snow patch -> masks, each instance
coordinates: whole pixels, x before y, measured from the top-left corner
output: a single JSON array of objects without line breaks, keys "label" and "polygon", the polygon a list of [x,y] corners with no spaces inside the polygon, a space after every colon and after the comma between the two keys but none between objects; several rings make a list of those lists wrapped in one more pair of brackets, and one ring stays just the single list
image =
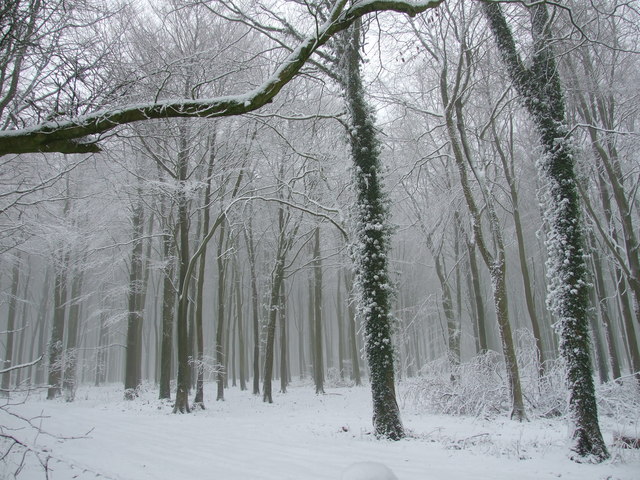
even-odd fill
[{"label": "snow patch", "polygon": [[351,465],[344,470],[341,477],[341,480],[398,480],[396,476],[390,468],[383,464],[378,462],[359,462]]}]

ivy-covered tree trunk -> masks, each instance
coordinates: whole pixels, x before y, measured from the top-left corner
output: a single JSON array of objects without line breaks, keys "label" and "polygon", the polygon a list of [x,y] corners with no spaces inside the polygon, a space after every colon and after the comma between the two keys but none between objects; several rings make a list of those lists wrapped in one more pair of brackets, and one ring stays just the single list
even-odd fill
[{"label": "ivy-covered tree trunk", "polygon": [[358,386],[362,384],[360,369],[360,352],[357,345],[356,318],[354,302],[354,292],[352,274],[347,270],[345,273],[345,285],[347,286],[348,302],[347,310],[348,314],[348,324],[349,350],[352,366],[351,380]]},{"label": "ivy-covered tree trunk", "polygon": [[352,157],[354,164],[354,177],[357,200],[355,213],[357,230],[353,252],[355,261],[358,291],[360,295],[359,308],[364,324],[366,357],[369,365],[373,404],[373,421],[376,435],[396,440],[405,436],[395,395],[394,364],[394,351],[391,339],[392,334],[391,301],[391,290],[388,272],[389,231],[387,201],[381,181],[380,145],[376,135],[372,111],[367,104],[361,76],[359,50],[361,33],[358,20],[350,31],[346,46],[345,96],[351,124],[350,140]]},{"label": "ivy-covered tree trunk", "polygon": [[547,303],[557,318],[556,327],[560,336],[560,352],[566,364],[566,379],[569,392],[569,415],[573,425],[573,459],[580,462],[600,462],[610,457],[599,429],[589,345],[588,296],[589,292],[580,206],[574,169],[574,160],[565,115],[565,107],[562,88],[553,51],[548,10],[544,2],[530,7],[534,55],[530,67],[525,67],[517,51],[513,36],[498,3],[483,3],[483,8],[510,76],[537,128],[544,153],[538,164],[539,174],[546,189],[545,217],[549,228],[547,240],[548,255],[547,272],[550,281]]}]

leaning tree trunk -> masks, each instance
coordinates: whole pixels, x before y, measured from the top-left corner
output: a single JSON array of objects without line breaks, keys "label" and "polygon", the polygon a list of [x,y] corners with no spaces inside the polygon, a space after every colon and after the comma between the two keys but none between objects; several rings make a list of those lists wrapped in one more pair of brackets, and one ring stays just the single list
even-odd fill
[{"label": "leaning tree trunk", "polygon": [[549,227],[547,242],[548,253],[547,272],[549,279],[548,305],[557,317],[556,327],[560,335],[560,352],[566,364],[566,379],[569,392],[569,416],[573,424],[573,459],[577,461],[600,462],[610,457],[599,427],[589,345],[588,283],[581,214],[574,169],[574,160],[566,120],[563,93],[552,46],[549,15],[545,2],[530,7],[534,53],[531,60],[531,67],[525,67],[517,51],[512,33],[503,15],[500,5],[496,3],[483,3],[483,8],[510,76],[537,128],[545,155],[538,161],[538,167],[546,192],[545,216]]},{"label": "leaning tree trunk", "polygon": [[[447,63],[444,62],[440,77],[440,92],[444,109],[445,124],[454,158],[458,171],[463,194],[472,222],[473,237],[490,275],[498,329],[506,370],[507,383],[511,402],[511,418],[518,421],[526,420],[520,377],[510,323],[506,282],[506,258],[504,241],[500,224],[495,208],[487,189],[480,177],[476,176],[485,204],[488,229],[486,235],[483,226],[482,209],[477,204],[473,194],[468,176],[468,169],[473,169],[473,162],[464,119],[462,92],[466,90],[469,79],[471,64],[468,51],[464,51],[465,55],[461,55],[457,68],[455,82],[451,89],[454,95],[450,98],[449,92]],[[491,243],[494,247],[492,252],[488,249]]]},{"label": "leaning tree trunk", "polygon": [[354,28],[348,31],[346,39],[345,99],[350,116],[351,128],[350,137],[351,153],[354,164],[354,176],[356,195],[356,232],[354,255],[358,289],[360,294],[359,307],[364,324],[365,340],[365,350],[369,366],[373,403],[373,421],[376,435],[396,440],[405,437],[395,393],[394,366],[394,351],[392,343],[392,322],[390,298],[391,289],[388,271],[388,257],[390,242],[387,200],[384,193],[381,179],[380,144],[376,136],[373,114],[366,100],[361,76],[359,51],[361,31],[357,20]]},{"label": "leaning tree trunk", "polygon": [[522,223],[520,214],[519,197],[513,169],[513,155],[510,159],[512,164],[508,161],[506,152],[502,148],[499,137],[492,118],[491,125],[491,129],[494,140],[493,142],[501,162],[506,181],[509,186],[509,190],[512,207],[512,212],[517,242],[518,252],[525,302],[530,320],[536,346],[537,354],[538,370],[541,377],[544,373],[545,363],[547,359],[543,343],[540,322],[536,309],[533,292],[533,284],[530,278],[529,267],[525,252],[526,248]]}]

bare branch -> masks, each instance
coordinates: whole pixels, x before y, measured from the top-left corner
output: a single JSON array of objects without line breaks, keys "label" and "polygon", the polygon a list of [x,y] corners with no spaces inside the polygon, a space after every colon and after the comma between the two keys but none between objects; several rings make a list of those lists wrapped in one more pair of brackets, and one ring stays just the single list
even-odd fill
[{"label": "bare branch", "polygon": [[267,81],[257,88],[244,94],[196,100],[168,100],[147,104],[131,105],[96,112],[64,121],[51,121],[30,128],[0,132],[0,154],[40,152],[84,153],[101,151],[98,143],[102,138],[86,138],[106,133],[118,126],[140,121],[163,118],[185,118],[190,117],[211,118],[240,115],[256,110],[271,102],[281,89],[293,79],[315,51],[329,40],[334,34],[347,28],[361,16],[375,12],[394,11],[412,16],[438,6],[444,0],[416,1],[392,0],[362,0],[348,7],[346,0],[336,2],[327,21],[298,45],[287,57]]}]

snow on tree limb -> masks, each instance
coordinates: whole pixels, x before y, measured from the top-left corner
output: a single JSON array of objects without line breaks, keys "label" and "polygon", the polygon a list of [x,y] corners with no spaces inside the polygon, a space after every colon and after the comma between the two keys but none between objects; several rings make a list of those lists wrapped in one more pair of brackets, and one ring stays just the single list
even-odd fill
[{"label": "snow on tree limb", "polygon": [[364,15],[376,12],[391,11],[407,14],[413,16],[437,6],[445,0],[414,1],[396,0],[363,0],[347,7],[347,0],[339,0],[335,4],[327,22],[301,42],[287,57],[267,81],[255,89],[244,94],[195,100],[173,99],[145,104],[129,105],[118,108],[111,108],[67,120],[51,121],[28,128],[0,132],[0,155],[40,152],[81,153],[99,152],[100,137],[91,138],[86,137],[107,133],[118,126],[145,120],[168,118],[210,118],[241,115],[258,109],[271,102],[283,87],[292,80],[315,51],[329,40],[334,34],[347,28],[357,19]]}]

